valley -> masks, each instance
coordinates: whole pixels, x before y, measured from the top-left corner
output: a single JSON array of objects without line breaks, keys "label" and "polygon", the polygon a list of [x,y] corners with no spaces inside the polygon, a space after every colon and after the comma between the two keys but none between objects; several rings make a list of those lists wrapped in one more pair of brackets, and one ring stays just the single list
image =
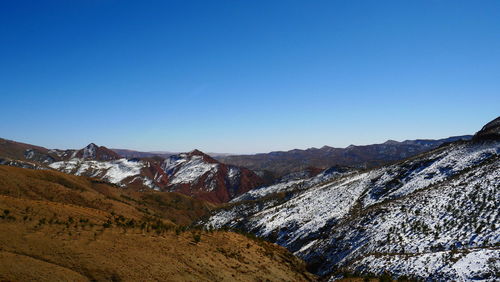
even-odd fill
[{"label": "valley", "polygon": [[348,1],[336,0],[304,1],[104,1],[0,1],[0,271],[0,282],[48,281],[131,282],[139,281],[276,282],[500,282],[500,0]]},{"label": "valley", "polygon": [[[52,150],[7,140],[0,142],[0,150],[3,164],[0,168],[0,210],[4,210],[1,222],[2,257],[8,267],[0,271],[9,277],[31,277],[28,272],[9,264],[14,258],[26,261],[37,272],[54,271],[64,279],[112,280],[123,276],[135,281],[142,270],[149,269],[149,279],[241,281],[251,280],[292,281],[317,280],[332,281],[349,277],[391,277],[395,279],[438,280],[479,280],[492,281],[500,275],[500,117],[486,125],[472,137],[444,139],[448,141],[424,142],[427,151],[403,158],[396,150],[391,158],[400,159],[375,167],[359,167],[357,161],[348,166],[335,165],[323,170],[311,168],[291,172],[273,180],[264,180],[257,171],[223,163],[198,150],[163,157],[155,156],[127,159],[104,147],[91,144],[80,150]],[[115,257],[131,257],[119,265],[101,262],[111,251]],[[144,247],[155,251],[141,253]],[[76,257],[77,253],[88,259],[82,260]],[[33,249],[28,246],[51,246]],[[263,264],[266,271],[258,271]],[[89,251],[84,246],[97,250]]]}]

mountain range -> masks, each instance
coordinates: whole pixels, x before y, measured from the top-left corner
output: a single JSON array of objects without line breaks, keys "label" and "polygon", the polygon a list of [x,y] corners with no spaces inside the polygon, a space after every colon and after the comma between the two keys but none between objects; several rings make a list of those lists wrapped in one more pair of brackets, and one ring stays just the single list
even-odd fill
[{"label": "mountain range", "polygon": [[[495,281],[500,275],[500,117],[487,124],[473,136],[460,136],[437,140],[388,141],[383,144],[287,151],[245,157],[260,159],[251,169],[221,162],[225,157],[214,158],[198,150],[165,156],[152,155],[126,158],[116,151],[92,143],[79,150],[60,150],[0,139],[0,164],[17,167],[0,166],[0,203],[5,211],[0,217],[0,227],[26,238],[34,230],[46,230],[29,240],[36,245],[52,244],[56,248],[66,248],[52,240],[66,231],[72,239],[76,233],[80,244],[92,239],[90,230],[96,234],[109,234],[102,237],[100,251],[104,251],[115,235],[125,245],[132,244],[115,230],[110,233],[86,227],[85,222],[127,230],[126,221],[132,230],[138,226],[164,226],[158,220],[174,226],[188,225],[195,230],[227,230],[261,238],[284,247],[307,263],[308,273],[300,267],[301,261],[269,245],[262,245],[257,253],[242,255],[242,248],[228,252],[220,240],[227,240],[239,246],[243,239],[220,233],[208,235],[205,253],[216,252],[209,245],[218,244],[217,250],[227,259],[236,259],[240,268],[248,261],[266,260],[272,267],[271,277],[287,280],[312,280],[317,275],[323,281],[331,281],[350,276],[360,277],[387,276],[400,279],[435,280],[474,280]],[[76,266],[66,263],[63,255],[25,248],[22,241],[13,240],[11,236],[0,236],[0,244],[10,250],[3,257],[29,253],[28,265],[39,265],[37,258],[78,271],[72,274],[59,269],[58,274],[112,279],[114,275],[134,275],[127,270],[103,270],[82,260]],[[57,228],[40,229],[52,212],[53,222],[62,222],[56,213],[71,217],[78,216],[83,226],[69,222],[62,231]],[[213,272],[200,274],[205,269],[214,269],[203,261],[204,267],[195,269],[200,277],[222,278]],[[173,245],[178,239],[193,253],[185,239],[163,235]],[[73,245],[74,250],[64,249],[68,257],[82,252],[80,245]],[[158,248],[147,236],[138,243]],[[291,276],[282,275],[283,263],[289,265],[288,272]],[[146,261],[155,261],[159,258],[137,255]],[[29,217],[40,222],[31,227]],[[24,224],[11,218],[25,217]],[[0,257],[0,261],[10,264],[12,260]],[[184,261],[191,263],[194,258],[183,257]],[[8,266],[0,272],[11,273]],[[151,280],[168,276],[152,276]],[[246,268],[253,269],[253,261]],[[33,205],[39,211],[31,212]],[[104,262],[99,263],[115,269]],[[32,266],[38,271],[43,268]]]},{"label": "mountain range", "polygon": [[[320,149],[294,150],[286,152],[277,152],[243,157],[242,162],[255,169],[249,169],[244,166],[227,164],[226,161],[236,160],[241,156],[226,156],[218,153],[216,159],[196,149],[187,153],[147,152],[119,149],[110,149],[92,143],[81,149],[68,150],[50,149],[0,138],[0,163],[30,168],[43,168],[54,169],[72,174],[93,177],[121,186],[137,190],[152,189],[160,191],[179,192],[215,203],[227,202],[251,189],[271,184],[282,179],[312,177],[327,168],[327,164],[332,164],[336,167],[346,166],[359,167],[362,161],[365,166],[368,162],[372,165],[399,160],[423,151],[429,150],[447,142],[470,139],[470,135],[437,140],[417,140],[400,142],[390,141],[385,143],[365,146],[351,146],[345,149],[326,147]],[[264,166],[257,165],[252,161],[248,163],[246,157],[261,160]]]},{"label": "mountain range", "polygon": [[333,281],[348,274],[357,276],[389,274],[393,277],[432,281],[469,281],[474,280],[497,281],[500,275],[500,117],[486,125],[470,140],[459,140],[444,144],[429,151],[395,163],[370,169],[354,170],[328,170],[313,177],[303,179],[287,180],[270,186],[254,189],[234,199],[228,204],[216,210],[207,218],[199,222],[202,227],[218,229],[225,228],[250,232],[285,247],[308,263],[310,271],[327,280]]},{"label": "mountain range", "polygon": [[122,187],[131,188],[135,190],[144,190],[151,189],[160,191],[179,192],[215,203],[226,202],[235,197],[254,188],[264,184],[263,180],[255,173],[245,168],[223,164],[198,150],[170,156],[164,159],[159,157],[155,158],[122,158],[118,153],[103,146],[99,146],[92,143],[79,150],[50,150],[42,147],[1,139],[0,144],[1,152],[6,152],[1,155],[0,164],[7,164],[29,168],[54,169],[71,174],[97,178]]},{"label": "mountain range", "polygon": [[400,141],[389,140],[381,144],[363,145],[361,146],[351,145],[345,148],[336,148],[328,146],[324,146],[320,148],[311,148],[304,150],[296,149],[288,151],[279,151],[250,155],[233,155],[216,157],[219,161],[230,164],[239,166],[243,166],[256,171],[269,171],[276,177],[280,177],[287,174],[303,170],[309,167],[324,169],[334,166],[348,166],[360,168],[371,168],[382,165],[401,160],[438,147],[443,144],[460,140],[469,140],[473,137],[470,135],[464,135],[435,140],[423,139]]},{"label": "mountain range", "polygon": [[[167,158],[170,156],[179,154],[179,152],[159,151],[150,151],[146,152],[126,149],[112,149],[114,148],[110,149],[115,152],[121,156],[125,158],[152,158],[156,157],[163,158]],[[223,157],[231,155],[232,154],[226,153],[219,153],[207,152],[206,154],[212,157]]]}]

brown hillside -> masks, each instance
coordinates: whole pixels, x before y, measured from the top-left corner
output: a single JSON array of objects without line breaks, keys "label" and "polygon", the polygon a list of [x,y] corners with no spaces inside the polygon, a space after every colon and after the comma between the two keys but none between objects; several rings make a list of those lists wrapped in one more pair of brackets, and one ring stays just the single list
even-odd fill
[{"label": "brown hillside", "polygon": [[304,264],[281,247],[265,242],[252,240],[242,235],[229,232],[210,232],[198,230],[186,230],[173,222],[187,224],[210,209],[205,203],[176,193],[143,193],[126,191],[91,179],[50,171],[40,171],[0,166],[0,280],[26,281],[30,280],[51,281],[59,280],[68,281],[239,281],[307,281],[315,278],[306,272]]},{"label": "brown hillside", "polygon": [[1,138],[0,139],[0,156],[5,157],[7,157],[13,159],[18,159],[20,160],[25,159],[25,151],[29,149],[33,149],[43,153],[48,153],[49,150],[45,148],[28,144],[13,141]]},{"label": "brown hillside", "polygon": [[0,165],[0,195],[4,195],[35,200],[44,200],[61,203],[76,205],[83,207],[91,208],[110,213],[121,214],[137,219],[147,216],[157,216],[177,224],[188,225],[194,220],[204,215],[211,210],[213,206],[205,202],[177,193],[168,193],[151,191],[145,192],[137,192],[119,188],[110,184],[94,179],[72,175],[50,170],[33,170]]}]

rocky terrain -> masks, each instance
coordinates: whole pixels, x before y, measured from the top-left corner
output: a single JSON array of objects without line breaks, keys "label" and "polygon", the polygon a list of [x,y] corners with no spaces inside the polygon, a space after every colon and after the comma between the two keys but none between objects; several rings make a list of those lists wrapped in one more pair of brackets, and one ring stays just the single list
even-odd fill
[{"label": "rocky terrain", "polygon": [[234,228],[250,232],[284,246],[309,263],[309,270],[316,274],[333,280],[347,273],[380,275],[387,272],[394,277],[408,277],[430,280],[494,280],[500,276],[500,161],[500,136],[498,132],[498,118],[479,131],[472,141],[457,141],[397,163],[363,171],[340,171],[336,173],[326,172],[305,180],[293,180],[254,190],[240,196],[199,223],[208,228]]}]

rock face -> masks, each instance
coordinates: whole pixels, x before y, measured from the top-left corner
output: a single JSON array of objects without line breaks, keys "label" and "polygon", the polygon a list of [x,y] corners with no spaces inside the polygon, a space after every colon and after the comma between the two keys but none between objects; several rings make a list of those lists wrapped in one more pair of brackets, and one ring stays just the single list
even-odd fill
[{"label": "rock face", "polygon": [[[387,272],[396,277],[404,275],[426,280],[496,280],[500,266],[500,195],[500,140],[489,138],[483,142],[461,141],[448,144],[401,162],[365,171],[341,171],[335,174],[321,174],[307,180],[295,180],[252,190],[233,200],[231,207],[218,210],[211,217],[199,224],[212,228],[227,227],[240,229],[261,236],[286,247],[309,263],[311,271],[327,279],[334,279],[339,273],[346,272],[380,274]],[[492,136],[498,123],[490,123],[480,131],[479,136]]]},{"label": "rock face", "polygon": [[498,117],[492,121],[488,123],[479,131],[475,134],[474,139],[475,140],[487,140],[491,139],[492,140],[500,140],[500,117]]},{"label": "rock face", "polygon": [[168,158],[162,163],[161,167],[168,177],[167,186],[166,190],[179,192],[217,203],[227,202],[235,197],[263,184],[263,180],[253,172],[247,169],[223,164],[198,150],[195,150],[188,153],[184,153],[172,156]]}]

